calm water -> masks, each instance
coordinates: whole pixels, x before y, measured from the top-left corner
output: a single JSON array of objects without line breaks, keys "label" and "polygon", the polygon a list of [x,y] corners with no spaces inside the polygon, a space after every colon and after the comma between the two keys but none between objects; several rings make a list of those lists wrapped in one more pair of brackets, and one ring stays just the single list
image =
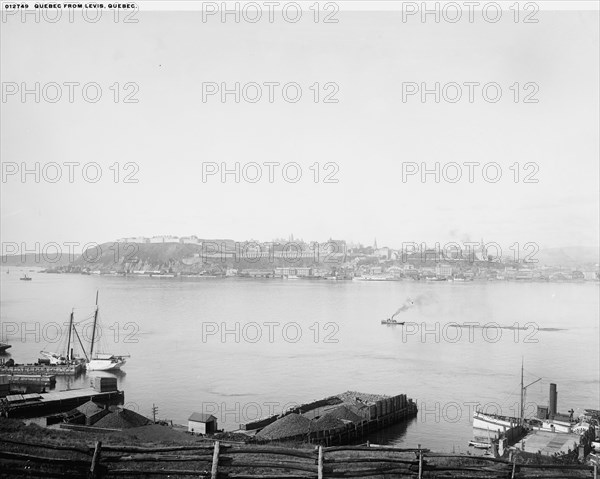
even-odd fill
[{"label": "calm water", "polygon": [[[59,350],[55,323],[65,323],[72,308],[81,322],[93,313],[96,290],[100,290],[101,349],[132,356],[118,376],[129,406],[148,416],[154,403],[159,407],[159,416],[184,424],[192,411],[211,412],[219,419],[219,426],[231,430],[241,423],[298,402],[302,403],[348,390],[395,395],[403,393],[417,400],[420,410],[418,418],[372,437],[373,441],[414,446],[419,443],[438,450],[466,450],[472,435],[470,420],[473,403],[498,404],[505,414],[516,414],[522,356],[525,362],[526,384],[542,376],[543,380],[528,389],[529,412],[533,412],[537,403],[546,405],[550,381],[558,384],[559,411],[599,408],[599,291],[598,284],[355,282],[213,279],[187,281],[32,273],[33,282],[19,281],[20,270],[2,271],[1,302],[2,338],[12,343],[11,356],[18,362],[35,362],[41,349]],[[380,325],[380,320],[389,316],[409,297],[418,298],[418,304],[398,317],[413,324],[404,327]],[[507,325],[534,323],[524,331],[491,328],[457,330],[448,324],[466,322]],[[58,388],[86,386],[91,378],[85,375],[73,380],[59,382]],[[88,320],[78,326],[85,330]],[[6,335],[16,327],[16,335]]]}]

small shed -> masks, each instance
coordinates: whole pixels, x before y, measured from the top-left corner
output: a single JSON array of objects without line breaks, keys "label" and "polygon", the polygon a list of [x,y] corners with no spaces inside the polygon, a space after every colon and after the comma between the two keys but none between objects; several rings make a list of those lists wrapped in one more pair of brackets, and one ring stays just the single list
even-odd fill
[{"label": "small shed", "polygon": [[195,412],[188,418],[188,432],[203,434],[211,434],[216,432],[217,428],[217,418],[210,414],[200,413]]}]

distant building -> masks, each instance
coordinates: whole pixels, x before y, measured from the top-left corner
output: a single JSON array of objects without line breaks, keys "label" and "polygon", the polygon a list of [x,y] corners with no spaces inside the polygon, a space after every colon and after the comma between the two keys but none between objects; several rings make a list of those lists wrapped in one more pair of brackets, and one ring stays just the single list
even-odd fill
[{"label": "distant building", "polygon": [[374,255],[381,259],[385,259],[386,260],[390,259],[391,255],[391,250],[387,247],[383,247],[375,250]]},{"label": "distant building", "polygon": [[283,277],[296,275],[296,268],[282,267],[279,267],[275,268],[274,273],[275,277]]},{"label": "distant building", "polygon": [[183,244],[200,244],[202,243],[200,239],[196,236],[192,235],[194,236],[188,236],[179,238],[179,242]]},{"label": "distant building", "polygon": [[583,272],[579,271],[573,271],[571,275],[571,278],[574,280],[584,280],[585,278],[585,276]]},{"label": "distant building", "polygon": [[212,415],[201,413],[194,412],[188,419],[188,432],[196,433],[201,434],[211,434],[216,432],[217,428],[217,418]]},{"label": "distant building", "polygon": [[295,268],[296,272],[296,275],[300,277],[307,277],[312,276],[312,268],[308,267],[297,267],[299,268]]},{"label": "distant building", "polygon": [[533,271],[529,269],[521,269],[516,272],[515,277],[516,280],[529,280],[533,279]]},{"label": "distant building", "polygon": [[180,239],[176,236],[166,235],[162,235],[164,236],[154,236],[148,241],[151,243],[178,243]]},{"label": "distant building", "polygon": [[120,238],[115,241],[118,243],[149,243],[149,239],[145,237],[130,237],[128,238]]},{"label": "distant building", "polygon": [[597,273],[593,271],[584,271],[583,274],[584,280],[589,281],[593,281],[598,280],[598,273]]},{"label": "distant building", "polygon": [[239,274],[239,275],[244,277],[261,278],[268,278],[273,277],[273,273],[274,274],[272,270],[252,269],[243,269]]},{"label": "distant building", "polygon": [[435,270],[435,274],[438,276],[445,277],[450,277],[452,274],[452,267],[449,265],[437,263]]}]

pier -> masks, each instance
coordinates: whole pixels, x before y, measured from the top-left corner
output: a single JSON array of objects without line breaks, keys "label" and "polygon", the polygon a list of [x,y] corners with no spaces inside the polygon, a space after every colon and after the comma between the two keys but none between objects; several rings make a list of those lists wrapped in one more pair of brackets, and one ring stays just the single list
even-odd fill
[{"label": "pier", "polygon": [[17,374],[13,374],[15,375],[8,376],[9,380],[9,384],[13,385],[25,385],[34,384],[44,386],[54,386],[56,382],[56,375],[37,375]]},{"label": "pier", "polygon": [[38,394],[10,395],[3,399],[0,399],[0,410],[6,417],[15,418],[29,418],[69,411],[89,401],[93,401],[97,403],[109,405],[122,405],[124,402],[124,391],[119,391],[115,389],[111,391],[99,391],[93,388],[84,388]]},{"label": "pier", "polygon": [[77,375],[84,371],[84,363],[76,363],[78,364],[64,365],[55,365],[31,364],[8,366],[0,366],[0,375],[8,374],[9,375],[37,375],[48,376],[53,375],[58,376]]}]

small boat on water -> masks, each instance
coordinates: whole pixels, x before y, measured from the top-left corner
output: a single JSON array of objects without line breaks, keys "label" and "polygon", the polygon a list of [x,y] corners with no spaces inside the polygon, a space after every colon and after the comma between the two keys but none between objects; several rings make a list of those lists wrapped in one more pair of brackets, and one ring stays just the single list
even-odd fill
[{"label": "small boat on water", "polygon": [[470,447],[473,447],[479,449],[488,449],[492,446],[490,445],[492,444],[488,443],[474,441],[470,441],[469,444]]},{"label": "small boat on water", "polygon": [[30,281],[33,279],[30,277],[25,273],[20,279],[21,280],[26,281]]},{"label": "small boat on water", "polygon": [[391,317],[384,320],[381,320],[381,324],[392,325],[403,325],[406,323],[403,321],[401,322],[396,320],[395,317],[402,312],[408,310],[415,305],[415,301],[409,297],[404,303]]},{"label": "small boat on water", "polygon": [[406,323],[404,322],[399,322],[392,318],[387,318],[389,319],[381,320],[381,324],[396,325],[403,325]]}]

